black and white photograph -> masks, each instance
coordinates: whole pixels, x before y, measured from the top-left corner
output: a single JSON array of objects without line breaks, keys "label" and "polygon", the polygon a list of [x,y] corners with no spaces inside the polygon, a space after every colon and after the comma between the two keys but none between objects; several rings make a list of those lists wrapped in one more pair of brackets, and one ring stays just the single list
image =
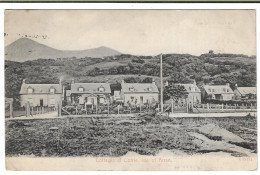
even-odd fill
[{"label": "black and white photograph", "polygon": [[5,155],[6,169],[18,171],[25,170],[118,170],[127,171],[140,170],[144,171],[167,170],[183,171],[198,170],[257,170],[257,117],[256,10],[102,10],[6,10],[4,16],[4,65],[5,107]]}]

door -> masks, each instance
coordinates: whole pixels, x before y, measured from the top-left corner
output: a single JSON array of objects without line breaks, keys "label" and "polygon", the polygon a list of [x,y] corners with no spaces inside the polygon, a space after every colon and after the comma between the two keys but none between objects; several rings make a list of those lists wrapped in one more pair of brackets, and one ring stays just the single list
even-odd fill
[{"label": "door", "polygon": [[43,106],[43,99],[40,99],[40,106]]}]

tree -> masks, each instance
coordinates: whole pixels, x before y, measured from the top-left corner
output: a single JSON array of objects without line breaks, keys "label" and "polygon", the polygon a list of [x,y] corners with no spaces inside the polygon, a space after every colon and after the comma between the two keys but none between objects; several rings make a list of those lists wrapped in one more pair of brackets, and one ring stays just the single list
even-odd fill
[{"label": "tree", "polygon": [[165,100],[170,99],[171,99],[171,110],[173,114],[173,102],[175,101],[176,103],[182,98],[186,99],[188,94],[184,86],[180,85],[168,84],[170,85],[167,85],[164,89],[164,95],[163,95]]},{"label": "tree", "polygon": [[177,102],[182,98],[186,98],[188,94],[188,93],[185,88],[185,87],[181,85],[170,84],[168,85],[164,88],[164,93],[163,95],[165,100],[172,99],[176,102]]}]

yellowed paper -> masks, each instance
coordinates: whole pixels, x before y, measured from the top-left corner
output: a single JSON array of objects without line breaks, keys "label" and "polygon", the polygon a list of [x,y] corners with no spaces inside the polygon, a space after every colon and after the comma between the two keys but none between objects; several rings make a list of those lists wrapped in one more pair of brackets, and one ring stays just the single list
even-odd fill
[{"label": "yellowed paper", "polygon": [[176,171],[205,170],[209,171],[226,170],[257,170],[257,131],[256,56],[256,27],[255,10],[5,10],[5,95],[6,169],[16,171],[59,170],[74,171],[78,170],[145,171]]}]

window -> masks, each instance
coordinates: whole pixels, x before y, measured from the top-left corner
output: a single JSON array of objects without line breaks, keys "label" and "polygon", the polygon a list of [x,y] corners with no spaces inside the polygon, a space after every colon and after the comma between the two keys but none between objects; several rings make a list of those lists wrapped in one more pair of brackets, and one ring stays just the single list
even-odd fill
[{"label": "window", "polygon": [[132,103],[134,101],[134,97],[132,95],[131,100]]},{"label": "window", "polygon": [[51,94],[54,94],[55,93],[55,89],[53,88],[51,88],[50,91]]},{"label": "window", "polygon": [[79,92],[83,92],[84,91],[83,87],[81,87],[77,90],[79,90]]},{"label": "window", "polygon": [[102,87],[100,87],[99,90],[99,92],[104,92],[104,88]]},{"label": "window", "polygon": [[227,89],[227,92],[229,92],[229,89]]},{"label": "window", "polygon": [[103,97],[101,98],[100,99],[100,103],[103,104],[105,103],[105,101]]},{"label": "window", "polygon": [[226,92],[226,90],[227,89],[223,88],[223,91]]},{"label": "window", "polygon": [[213,92],[216,90],[212,89],[212,93]]},{"label": "window", "polygon": [[33,93],[33,89],[32,88],[28,88],[28,94],[29,94]]},{"label": "window", "polygon": [[149,91],[152,91],[152,88],[150,87],[146,89]]}]

